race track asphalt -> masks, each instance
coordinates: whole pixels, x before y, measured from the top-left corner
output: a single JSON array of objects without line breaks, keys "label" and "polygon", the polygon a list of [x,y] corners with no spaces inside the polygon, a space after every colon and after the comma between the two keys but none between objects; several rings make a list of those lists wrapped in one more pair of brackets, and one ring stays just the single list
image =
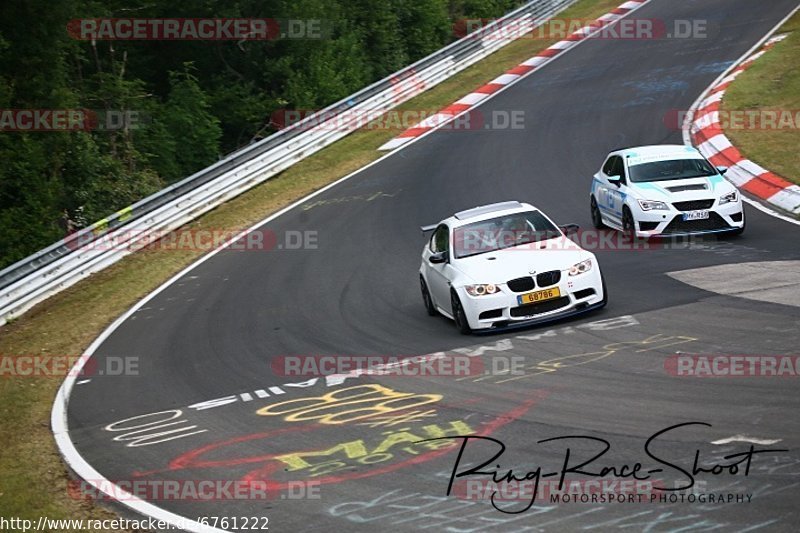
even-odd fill
[{"label": "race track asphalt", "polygon": [[[607,309],[562,323],[493,336],[460,336],[450,321],[425,315],[416,281],[423,238],[418,229],[468,207],[510,199],[532,202],[561,223],[575,222],[589,230],[588,192],[590,179],[610,149],[631,145],[683,142],[671,116],[688,108],[703,90],[790,11],[796,0],[654,0],[631,16],[664,20],[709,20],[709,38],[588,41],[478,108],[484,118],[515,111],[524,115],[524,128],[435,132],[263,226],[283,243],[286,232],[314,232],[316,250],[224,251],[197,266],[126,319],[97,349],[98,368],[107,357],[138,357],[137,376],[95,376],[73,389],[68,408],[69,433],[80,454],[108,480],[270,480],[271,499],[164,500],[152,503],[188,517],[240,517],[267,516],[272,531],[374,531],[580,530],[590,528],[660,531],[677,530],[795,531],[800,514],[797,503],[800,492],[800,394],[793,378],[680,378],[665,371],[665,361],[673,354],[797,354],[800,308],[707,292],[667,275],[674,272],[735,263],[800,260],[800,228],[748,207],[748,230],[742,238],[702,239],[685,246],[638,250],[596,250],[611,295]],[[750,503],[535,503],[526,513],[510,514],[493,509],[487,493],[444,497],[458,449],[416,440],[463,433],[490,433],[508,447],[499,464],[518,473],[559,468],[569,446],[574,456],[591,457],[599,444],[585,440],[537,444],[543,438],[586,434],[611,441],[611,450],[592,465],[655,464],[644,452],[645,439],[661,429],[687,422],[711,423],[674,429],[657,442],[658,456],[690,470],[697,449],[704,465],[731,463],[723,456],[748,450],[750,443],[710,444],[736,435],[781,441],[765,448],[788,448],[789,452],[755,455],[749,474],[696,475],[702,493],[752,494]],[[281,375],[278,357],[302,355],[404,355],[442,352],[474,355],[478,346],[496,348],[473,358],[487,367],[523,361],[526,376],[416,377],[360,376],[329,386],[326,380]],[[345,404],[342,397],[368,393],[389,401],[378,416],[349,421],[376,403]],[[493,456],[488,442],[472,442],[461,464]],[[677,469],[667,468],[652,476],[673,488],[687,479]],[[200,410],[189,405],[224,397],[228,403]],[[526,507],[525,497],[496,505],[508,511]],[[178,424],[153,430],[164,419]]]}]

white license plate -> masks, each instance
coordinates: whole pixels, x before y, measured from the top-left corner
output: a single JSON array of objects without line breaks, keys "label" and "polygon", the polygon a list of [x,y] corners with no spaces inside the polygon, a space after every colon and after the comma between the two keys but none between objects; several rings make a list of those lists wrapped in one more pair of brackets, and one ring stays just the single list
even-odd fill
[{"label": "white license plate", "polygon": [[710,212],[707,210],[703,210],[701,211],[695,211],[687,212],[683,214],[683,221],[701,220],[710,219]]}]

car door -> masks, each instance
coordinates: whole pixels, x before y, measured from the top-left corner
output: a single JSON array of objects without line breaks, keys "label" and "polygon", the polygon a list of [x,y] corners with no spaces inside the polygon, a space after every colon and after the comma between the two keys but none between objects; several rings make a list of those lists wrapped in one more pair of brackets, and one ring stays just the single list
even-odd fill
[{"label": "car door", "polygon": [[[432,263],[427,259],[426,264],[427,278],[429,286],[429,290],[435,305],[446,312],[451,313],[450,290],[450,279],[449,274],[452,270],[449,260],[443,263]],[[431,254],[446,252],[448,259],[450,256],[450,240],[449,229],[447,225],[442,224],[434,231],[429,244]]]},{"label": "car door", "polygon": [[[623,158],[618,155],[613,155],[608,158],[601,171],[600,176],[601,185],[599,193],[597,197],[598,206],[604,217],[613,224],[622,226],[622,211],[624,199],[623,189],[626,183],[626,179]],[[617,183],[614,183],[608,179],[613,178],[618,176],[621,180]]]},{"label": "car door", "polygon": [[609,212],[609,187],[611,186],[608,180],[614,160],[614,156],[609,156],[606,160],[601,169],[594,176],[592,187],[592,192],[596,201],[603,218],[607,219],[610,217]]}]

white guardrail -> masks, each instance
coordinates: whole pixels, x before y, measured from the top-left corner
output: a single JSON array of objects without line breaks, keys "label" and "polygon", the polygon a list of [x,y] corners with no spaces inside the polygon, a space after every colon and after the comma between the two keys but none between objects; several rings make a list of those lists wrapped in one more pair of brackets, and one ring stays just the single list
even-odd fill
[{"label": "white guardrail", "polygon": [[[533,29],[577,0],[533,0],[492,23],[415,63],[299,122],[231,155],[209,167],[23,260],[0,271],[0,326],[17,317],[39,302],[120,260],[155,235],[161,235],[178,228],[219,205],[239,195],[352,132],[364,124],[364,117],[377,117],[468,67]],[[326,128],[327,122],[336,126]]]}]

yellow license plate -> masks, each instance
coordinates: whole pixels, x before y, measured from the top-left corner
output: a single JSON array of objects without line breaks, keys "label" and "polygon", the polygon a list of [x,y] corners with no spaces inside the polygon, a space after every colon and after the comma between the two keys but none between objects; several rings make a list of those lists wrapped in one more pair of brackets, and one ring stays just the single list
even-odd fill
[{"label": "yellow license plate", "polygon": [[525,294],[518,297],[518,303],[521,305],[535,303],[557,298],[561,296],[559,288],[550,288],[552,289],[547,289]]}]

